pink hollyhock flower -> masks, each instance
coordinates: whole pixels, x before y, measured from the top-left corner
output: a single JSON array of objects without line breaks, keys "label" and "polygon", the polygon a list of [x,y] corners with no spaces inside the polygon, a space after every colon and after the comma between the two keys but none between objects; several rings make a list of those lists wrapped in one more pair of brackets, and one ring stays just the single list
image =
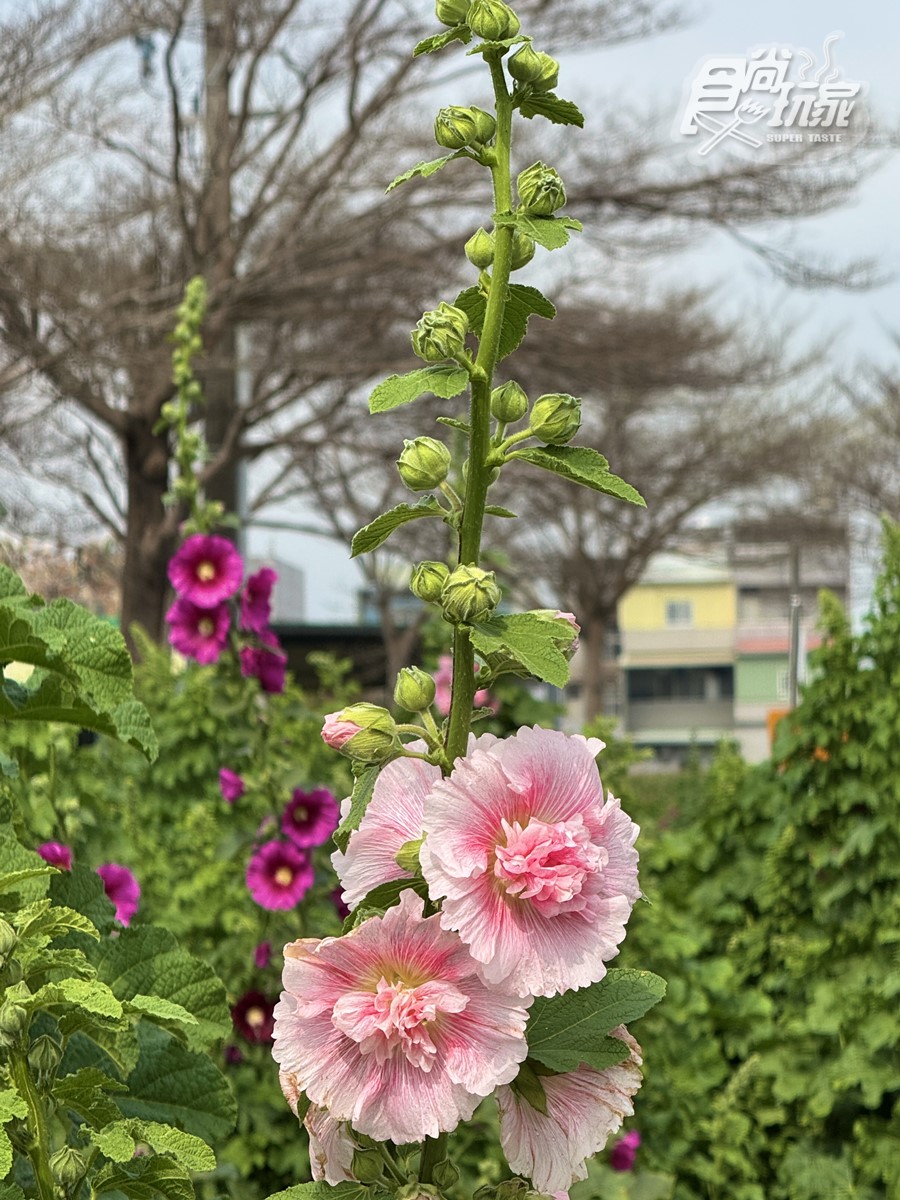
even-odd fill
[{"label": "pink hollyhock flower", "polygon": [[233,1026],[237,1033],[247,1041],[253,1043],[262,1043],[272,1040],[274,1025],[274,1001],[258,990],[250,990],[240,997],[231,1010]]},{"label": "pink hollyhock flower", "polygon": [[264,567],[248,578],[241,596],[241,606],[240,627],[244,630],[262,635],[267,630],[271,614],[271,594],[278,577],[277,572],[270,568]]},{"label": "pink hollyhock flower", "polygon": [[[453,661],[450,655],[444,655],[439,658],[438,667],[433,676],[436,687],[434,703],[440,713],[445,716],[449,715],[451,704]],[[475,693],[473,703],[475,708],[490,707],[495,713],[499,708],[499,703],[492,698],[488,689],[481,689]],[[476,673],[480,668],[480,664],[476,663],[475,667]]]},{"label": "pink hollyhock flower", "polygon": [[492,984],[504,983],[520,995],[552,995],[599,981],[606,973],[605,963],[617,954],[632,907],[638,896],[636,838],[639,830],[611,795],[606,802],[594,759],[604,743],[537,727],[520,729],[514,736],[474,750],[456,763],[450,776],[434,783],[424,803],[424,825],[427,835],[419,857],[432,900],[442,899],[441,924],[458,932]]},{"label": "pink hollyhock flower", "polygon": [[245,792],[245,783],[241,776],[228,768],[222,767],[219,772],[219,782],[221,794],[227,803],[232,804],[243,796]]},{"label": "pink hollyhock flower", "polygon": [[548,1193],[568,1190],[572,1183],[587,1178],[586,1160],[604,1147],[610,1135],[619,1129],[625,1117],[633,1113],[632,1099],[642,1083],[640,1047],[622,1025],[611,1033],[627,1044],[630,1054],[626,1061],[599,1071],[584,1065],[571,1072],[539,1077],[546,1097],[547,1115],[542,1114],[510,1087],[498,1088],[497,1099],[500,1115],[500,1136],[502,1148],[513,1172],[530,1178],[537,1191]]},{"label": "pink hollyhock flower", "polygon": [[265,969],[270,965],[272,956],[272,946],[270,941],[264,941],[257,945],[254,951],[254,965],[259,969]]},{"label": "pink hollyhock flower", "polygon": [[225,647],[230,626],[230,618],[227,605],[223,603],[213,608],[200,607],[184,597],[178,597],[165,616],[170,627],[168,641],[178,652],[203,664],[210,664],[217,661]]},{"label": "pink hollyhock flower", "polygon": [[275,1010],[275,1059],[313,1103],[326,1108],[334,1120],[351,1122],[355,1130],[376,1139],[408,1144],[450,1130],[471,1117],[480,1099],[514,1077],[527,1052],[524,1036],[528,1002],[484,984],[473,961],[456,935],[441,930],[438,916],[423,918],[424,899],[407,890],[385,916],[370,918],[344,937],[295,941],[285,948],[284,991]]},{"label": "pink hollyhock flower", "polygon": [[634,1166],[637,1149],[641,1141],[640,1132],[632,1130],[616,1142],[610,1153],[609,1164],[612,1169],[621,1172],[631,1171]]},{"label": "pink hollyhock flower", "polygon": [[321,735],[324,742],[332,749],[339,750],[354,736],[361,730],[362,726],[353,720],[341,720],[341,712],[326,714]]},{"label": "pink hollyhock flower", "polygon": [[106,894],[115,907],[115,919],[124,926],[128,926],[138,907],[140,895],[140,887],[136,878],[128,868],[119,864],[112,863],[103,865],[96,869],[96,873],[101,876]]},{"label": "pink hollyhock flower", "polygon": [[168,577],[179,597],[187,600],[199,607],[208,609],[216,607],[235,593],[240,585],[243,573],[243,565],[240,555],[229,540],[220,536],[197,534],[188,538],[168,563]]},{"label": "pink hollyhock flower", "polygon": [[246,882],[253,898],[260,906],[269,910],[292,909],[306,893],[314,880],[313,868],[306,855],[291,843],[272,840],[259,847],[249,860],[246,872]]},{"label": "pink hollyhock flower", "polygon": [[73,856],[71,848],[61,843],[55,842],[46,842],[36,847],[36,853],[47,863],[62,870],[70,871],[72,867]]},{"label": "pink hollyhock flower", "polygon": [[322,787],[308,792],[298,789],[294,789],[291,800],[281,816],[281,830],[295,845],[302,848],[322,845],[331,835],[339,822],[339,808],[337,800],[331,792]]},{"label": "pink hollyhock flower", "polygon": [[263,645],[243,647],[240,651],[241,674],[245,677],[256,677],[259,681],[262,690],[270,694],[280,694],[284,690],[287,665],[287,658],[276,635],[270,631],[264,631],[259,636]]}]

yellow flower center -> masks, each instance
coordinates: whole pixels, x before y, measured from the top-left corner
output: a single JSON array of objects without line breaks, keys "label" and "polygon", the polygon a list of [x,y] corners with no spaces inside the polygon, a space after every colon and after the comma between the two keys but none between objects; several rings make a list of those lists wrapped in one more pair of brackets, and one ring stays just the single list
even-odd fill
[{"label": "yellow flower center", "polygon": [[208,561],[203,561],[198,564],[196,572],[198,579],[202,582],[208,582],[214,579],[216,575],[216,570],[214,564]]},{"label": "yellow flower center", "polygon": [[266,1015],[264,1011],[258,1007],[251,1007],[246,1014],[246,1022],[252,1028],[259,1028],[265,1023]]},{"label": "yellow flower center", "polygon": [[288,866],[282,866],[276,870],[273,877],[275,883],[282,887],[287,887],[292,883],[293,877],[293,872]]},{"label": "yellow flower center", "polygon": [[198,630],[201,635],[205,637],[211,637],[215,630],[215,625],[212,619],[208,617],[203,617],[198,623]]}]

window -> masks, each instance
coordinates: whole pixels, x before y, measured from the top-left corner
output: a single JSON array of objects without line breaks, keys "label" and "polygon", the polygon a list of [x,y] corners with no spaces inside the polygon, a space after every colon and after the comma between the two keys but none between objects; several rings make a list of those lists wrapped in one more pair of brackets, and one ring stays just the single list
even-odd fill
[{"label": "window", "polygon": [[674,626],[687,627],[693,624],[693,615],[692,602],[688,600],[666,600],[665,605],[665,622],[667,626]]},{"label": "window", "polygon": [[776,676],[776,695],[778,700],[785,701],[788,699],[789,685],[789,672],[788,668],[778,669]]}]

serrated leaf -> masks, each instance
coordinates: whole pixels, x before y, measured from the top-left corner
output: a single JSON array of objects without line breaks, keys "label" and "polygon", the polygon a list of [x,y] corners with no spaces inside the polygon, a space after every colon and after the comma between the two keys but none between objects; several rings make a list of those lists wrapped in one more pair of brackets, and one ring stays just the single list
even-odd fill
[{"label": "serrated leaf", "polygon": [[380,515],[354,535],[351,546],[351,558],[373,551],[385,542],[396,529],[409,522],[424,517],[442,517],[447,514],[435,497],[429,495],[423,497],[414,504],[404,503]]},{"label": "serrated leaf", "polygon": [[31,983],[32,977],[54,971],[76,976],[85,979],[96,978],[96,971],[81,950],[74,948],[36,948],[19,950],[18,955],[26,982]]},{"label": "serrated leaf", "polygon": [[484,54],[499,50],[504,50],[508,49],[514,45],[526,42],[530,42],[532,38],[520,34],[516,36],[501,40],[487,40],[482,42],[468,51],[467,56],[471,56],[477,54]]},{"label": "serrated leaf", "polygon": [[[94,927],[102,934],[110,933],[114,926],[114,907],[106,894],[102,879],[94,870],[76,863],[70,871],[55,873],[50,880],[49,896],[56,903],[78,911],[90,920]],[[91,943],[82,942],[76,934],[68,944],[83,947]]]},{"label": "serrated leaf", "polygon": [[22,938],[42,938],[46,942],[69,932],[77,932],[99,940],[99,933],[88,917],[70,907],[54,904],[50,898],[33,903],[16,913],[11,922],[17,927]]},{"label": "serrated leaf", "polygon": [[471,638],[475,649],[488,661],[492,655],[513,658],[533,676],[556,687],[564,687],[569,677],[569,663],[559,645],[560,633],[553,622],[530,613],[495,616],[491,620],[472,627]]},{"label": "serrated leaf", "polygon": [[[537,289],[528,285],[510,284],[508,288],[498,348],[498,360],[502,360],[514,351],[525,337],[529,318],[534,314],[547,319],[554,319],[557,308]],[[486,307],[486,298],[480,288],[472,287],[461,292],[453,303],[467,313],[472,331],[480,337],[482,333]]]},{"label": "serrated leaf", "polygon": [[149,1200],[162,1195],[167,1200],[195,1200],[194,1187],[187,1169],[175,1160],[167,1156],[136,1157],[125,1163],[109,1163],[103,1166],[91,1180],[94,1195],[117,1191],[136,1200]]},{"label": "serrated leaf", "polygon": [[169,1154],[190,1171],[212,1171],[216,1165],[215,1154],[200,1138],[177,1129],[167,1124],[132,1120],[118,1120],[103,1128],[92,1132],[91,1140],[107,1158],[120,1163],[133,1159],[136,1143],[145,1142],[158,1154]]},{"label": "serrated leaf", "polygon": [[588,447],[558,446],[549,446],[541,448],[528,448],[511,452],[509,458],[516,458],[554,473],[566,479],[592,489],[644,507],[646,503],[636,489],[609,471],[607,461],[603,455]]},{"label": "serrated leaf", "polygon": [[445,399],[453,398],[465,390],[469,382],[468,372],[462,367],[437,365],[418,369],[402,375],[393,375],[376,387],[369,398],[369,407],[371,413],[385,412],[429,394]]},{"label": "serrated leaf", "polygon": [[11,1183],[5,1182],[0,1185],[0,1200],[25,1200],[25,1195],[20,1187]]},{"label": "serrated leaf", "polygon": [[5,1178],[11,1169],[13,1164],[13,1148],[8,1135],[4,1127],[0,1126],[0,1178]]},{"label": "serrated leaf", "polygon": [[14,1118],[25,1119],[28,1115],[28,1106],[14,1087],[5,1086],[0,1091],[0,1124],[4,1124]]},{"label": "serrated leaf", "polygon": [[136,1013],[166,1023],[174,1023],[184,1025],[199,1025],[198,1019],[181,1005],[158,996],[150,996],[137,994],[123,1004],[127,1013]]},{"label": "serrated leaf", "polygon": [[9,567],[5,564],[0,564],[0,601],[13,600],[27,600],[28,594],[22,579]]},{"label": "serrated leaf", "polygon": [[443,416],[436,417],[437,422],[449,427],[456,429],[468,435],[471,431],[471,427],[469,423],[460,419]]},{"label": "serrated leaf", "polygon": [[458,150],[436,159],[422,161],[395,178],[386,189],[386,194],[408,181],[416,177],[427,178],[439,171],[452,160],[467,156]]},{"label": "serrated leaf", "polygon": [[270,1196],[266,1200],[387,1200],[387,1193],[362,1184],[345,1182],[335,1185],[331,1185],[324,1182],[311,1182],[293,1186]]},{"label": "serrated leaf", "polygon": [[107,1093],[125,1091],[125,1085],[111,1078],[99,1068],[85,1068],[57,1080],[53,1087],[53,1095],[59,1104],[77,1114],[94,1127],[103,1127],[121,1118],[121,1113],[115,1102]]},{"label": "serrated leaf", "polygon": [[354,781],[347,813],[342,819],[333,836],[335,844],[340,851],[345,851],[351,834],[359,825],[371,798],[379,772],[379,765],[361,765],[353,764]]},{"label": "serrated leaf", "polygon": [[[428,899],[427,885],[421,875],[416,876],[408,875],[401,879],[393,880],[381,884],[366,895],[355,908],[353,913],[345,920],[342,932],[346,932],[360,924],[362,920],[374,916],[381,915],[398,903],[402,893],[410,889],[423,898]],[[364,911],[365,917],[356,917]]]},{"label": "serrated leaf", "polygon": [[48,1009],[52,1010],[74,1008],[87,1017],[90,1021],[99,1020],[104,1026],[114,1026],[122,1021],[124,1011],[121,1004],[106,984],[100,981],[70,978],[43,985],[28,1001],[26,1007],[31,1010]]},{"label": "serrated leaf", "polygon": [[48,878],[57,873],[57,869],[45,863],[44,866],[25,868],[12,872],[4,872],[0,877],[0,893],[16,890],[22,882],[44,877]]},{"label": "serrated leaf", "polygon": [[439,34],[434,35],[420,41],[413,50],[413,57],[435,52],[457,40],[466,45],[471,39],[471,31],[466,24],[460,24]]},{"label": "serrated leaf", "polygon": [[490,505],[485,508],[485,515],[489,515],[512,519],[517,518],[518,515],[510,510],[496,505]]},{"label": "serrated leaf", "polygon": [[649,972],[626,969],[610,970],[599,983],[549,998],[538,997],[531,1008],[526,1033],[530,1057],[557,1072],[573,1071],[583,1063],[600,1070],[628,1056],[620,1039],[605,1037],[611,1029],[639,1018],[665,995],[666,981]]},{"label": "serrated leaf", "polygon": [[9,874],[21,871],[40,870],[40,874],[21,881],[15,893],[4,899],[4,907],[8,908],[47,895],[47,880],[53,873],[44,874],[42,869],[48,866],[37,854],[21,845],[12,826],[4,823],[0,828],[0,871]]},{"label": "serrated leaf", "polygon": [[512,225],[531,238],[544,248],[552,251],[564,247],[569,241],[569,230],[581,231],[582,225],[578,220],[568,217],[537,217],[520,212],[513,214],[495,215],[494,220],[497,225]]},{"label": "serrated leaf", "polygon": [[537,115],[542,116],[555,124],[564,125],[573,125],[583,129],[585,118],[575,103],[560,98],[551,92],[534,94],[520,101],[517,106],[522,116],[529,119]]}]

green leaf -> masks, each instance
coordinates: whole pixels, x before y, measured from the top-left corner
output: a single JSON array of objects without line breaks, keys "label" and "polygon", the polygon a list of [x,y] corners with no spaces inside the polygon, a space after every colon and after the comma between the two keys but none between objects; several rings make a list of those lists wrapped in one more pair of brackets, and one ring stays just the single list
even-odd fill
[{"label": "green leaf", "polygon": [[[498,349],[498,359],[503,359],[513,352],[525,337],[529,318],[534,314],[549,320],[555,317],[557,308],[537,289],[528,285],[510,284],[508,290]],[[482,333],[486,307],[486,299],[480,288],[472,287],[465,290],[457,296],[454,305],[466,312],[473,332],[480,337]]]},{"label": "green leaf", "polygon": [[460,419],[443,416],[436,417],[437,422],[449,427],[456,429],[468,435],[471,431],[471,427],[469,423]]},{"label": "green leaf", "polygon": [[568,217],[539,217],[521,213],[495,215],[494,220],[496,225],[512,225],[531,238],[544,248],[550,250],[560,249],[568,243],[569,237],[568,230],[580,231],[583,227],[578,220]]},{"label": "green leaf", "polygon": [[[102,934],[109,934],[114,926],[114,907],[106,894],[102,878],[93,870],[76,862],[71,871],[55,873],[50,880],[49,894],[54,903],[76,910],[90,920],[94,927]],[[82,945],[77,936],[71,940],[75,945]]]},{"label": "green leaf", "polygon": [[404,891],[411,890],[428,900],[427,886],[422,876],[418,875],[390,881],[379,885],[365,896],[346,920],[342,929],[343,934],[348,932],[370,917],[380,915],[396,905]]},{"label": "green leaf", "polygon": [[13,1148],[8,1135],[4,1127],[0,1127],[0,1178],[5,1178],[13,1166]]},{"label": "green leaf", "polygon": [[403,503],[380,515],[354,535],[351,547],[351,558],[370,552],[381,546],[397,528],[411,521],[425,517],[442,517],[446,515],[445,511],[434,496],[426,495],[414,504]]},{"label": "green leaf", "polygon": [[52,871],[45,874],[43,870],[48,865],[34,852],[27,849],[20,843],[12,826],[5,824],[0,826],[0,871],[6,874],[35,870],[41,872],[28,879],[22,878],[16,890],[18,897],[10,896],[3,906],[7,908],[47,895],[47,879],[52,875]]},{"label": "green leaf", "polygon": [[335,844],[340,851],[345,851],[352,832],[358,828],[372,795],[380,769],[378,765],[361,765],[353,763],[354,781],[349,809],[333,835]]},{"label": "green leaf", "polygon": [[94,1194],[118,1192],[137,1200],[152,1200],[159,1195],[168,1200],[195,1200],[194,1185],[186,1168],[169,1156],[136,1157],[125,1163],[108,1163],[92,1178],[92,1189]]},{"label": "green leaf", "polygon": [[266,1200],[383,1200],[387,1200],[386,1193],[359,1183],[344,1182],[333,1186],[323,1182],[311,1182],[297,1185],[271,1195]]},{"label": "green leaf", "polygon": [[466,24],[461,24],[436,35],[431,36],[419,42],[413,50],[413,57],[435,52],[457,40],[466,45],[471,39],[472,33]]},{"label": "green leaf", "polygon": [[511,519],[517,518],[518,515],[510,510],[496,505],[490,505],[485,507],[485,515],[489,515]]},{"label": "green leaf", "polygon": [[212,1171],[216,1165],[215,1154],[201,1139],[166,1124],[132,1120],[118,1120],[100,1130],[91,1133],[91,1140],[105,1156],[116,1162],[128,1162],[133,1158],[136,1144],[142,1142],[149,1144],[155,1152],[169,1154],[189,1170],[196,1171]]},{"label": "green leaf", "polygon": [[511,1089],[529,1103],[531,1107],[545,1116],[549,1116],[546,1094],[539,1075],[533,1062],[527,1058],[520,1066],[518,1074],[510,1085]]},{"label": "green leaf", "polygon": [[100,1023],[108,1027],[120,1023],[124,1015],[122,1005],[106,984],[98,980],[87,980],[75,978],[67,978],[54,983],[44,984],[28,1001],[26,1007],[31,1010],[48,1009],[75,1009],[93,1021],[99,1018]]},{"label": "green leaf", "polygon": [[0,1124],[4,1124],[14,1118],[25,1119],[28,1115],[27,1105],[15,1088],[7,1086],[0,1089]]},{"label": "green leaf", "polygon": [[553,123],[563,125],[574,125],[580,128],[584,127],[584,116],[574,103],[560,98],[551,92],[533,94],[519,102],[517,106],[523,117],[530,119],[537,115],[544,117]]},{"label": "green leaf", "polygon": [[10,600],[28,600],[28,594],[24,584],[20,577],[10,568],[4,564],[0,564],[0,602]]},{"label": "green leaf", "polygon": [[89,1066],[55,1081],[53,1095],[60,1105],[76,1113],[94,1127],[102,1127],[121,1118],[120,1110],[112,1098],[107,1095],[108,1091],[121,1092],[126,1090],[124,1084],[112,1079],[100,1069]]},{"label": "green leaf", "polygon": [[588,447],[558,446],[539,448],[529,448],[513,451],[509,456],[550,471],[564,478],[592,489],[644,507],[646,503],[636,489],[609,471],[607,461],[603,455]]},{"label": "green leaf", "polygon": [[475,648],[488,662],[492,655],[501,658],[512,658],[533,676],[557,687],[564,687],[569,677],[569,663],[559,645],[566,633],[556,623],[530,613],[495,616],[491,620],[472,627],[471,638]]},{"label": "green leaf", "polygon": [[78,697],[75,690],[68,682],[54,675],[45,675],[33,689],[18,687],[13,695],[8,687],[0,690],[0,715],[6,719],[64,723],[102,733],[133,746],[142,752],[150,761],[154,761],[158,752],[158,744],[147,710],[139,701],[132,699],[121,702],[110,712],[99,711]]},{"label": "green leaf", "polygon": [[452,160],[470,156],[464,151],[458,150],[434,160],[422,161],[395,178],[386,189],[386,194],[399,186],[415,177],[427,178],[439,171]]},{"label": "green leaf", "polygon": [[79,912],[66,906],[54,904],[50,898],[31,903],[12,917],[12,923],[17,927],[22,938],[41,939],[46,943],[61,935],[72,931],[84,934],[98,940],[100,936],[90,919]]},{"label": "green leaf", "polygon": [[375,388],[370,397],[369,408],[371,413],[384,412],[413,401],[423,395],[431,394],[446,399],[453,398],[465,390],[469,382],[468,372],[461,367],[438,365],[417,369],[402,375],[393,375]]},{"label": "green leaf", "polygon": [[0,1186],[0,1200],[25,1200],[24,1194],[20,1187],[14,1184],[8,1183],[2,1183]]},{"label": "green leaf", "polygon": [[17,890],[21,883],[34,879],[51,876],[57,873],[57,869],[47,864],[40,867],[31,867],[12,872],[4,872],[0,877],[0,893]]},{"label": "green leaf", "polygon": [[199,1019],[181,1005],[158,996],[150,996],[137,994],[124,1004],[126,1012],[140,1014],[163,1023],[174,1023],[184,1025],[199,1025]]},{"label": "green leaf", "polygon": [[627,1057],[627,1050],[619,1039],[605,1037],[611,1029],[637,1019],[662,998],[666,990],[665,980],[649,972],[626,969],[609,970],[603,980],[586,988],[574,990],[549,998],[537,998],[532,1006],[526,1031],[530,1057],[557,1072],[571,1071],[584,1063],[599,1070]]},{"label": "green leaf", "polygon": [[468,51],[467,56],[478,54],[486,54],[495,51],[508,49],[514,45],[525,42],[530,42],[532,39],[524,35],[519,34],[517,36],[501,40],[488,40],[482,42]]}]

